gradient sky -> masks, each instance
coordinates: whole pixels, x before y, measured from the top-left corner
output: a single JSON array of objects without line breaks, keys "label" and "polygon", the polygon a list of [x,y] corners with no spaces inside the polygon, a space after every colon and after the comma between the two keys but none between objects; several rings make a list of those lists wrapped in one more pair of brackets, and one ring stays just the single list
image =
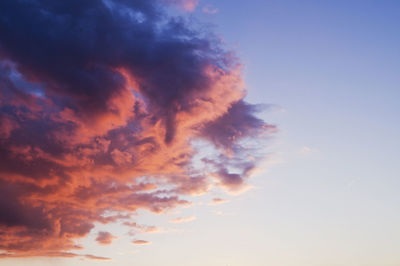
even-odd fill
[{"label": "gradient sky", "polygon": [[[379,266],[400,265],[400,197],[399,193],[400,109],[398,102],[400,91],[400,2],[396,1],[212,1],[200,0],[195,9],[184,5],[171,12],[193,19],[193,23],[206,23],[238,56],[244,67],[244,79],[247,89],[246,101],[253,104],[266,104],[265,111],[257,115],[269,124],[278,126],[278,133],[261,141],[266,158],[258,163],[259,168],[247,182],[253,188],[234,196],[228,185],[226,190],[216,187],[197,197],[183,194],[183,198],[193,202],[192,206],[175,206],[161,215],[140,209],[132,216],[135,223],[159,227],[159,232],[128,235],[127,227],[117,223],[104,225],[97,223],[87,236],[77,241],[86,248],[76,253],[113,258],[109,262],[79,257],[70,258],[38,257],[0,259],[0,265],[90,265],[145,266],[159,265],[212,266],[264,266],[268,265],[281,266],[349,266],[358,265]],[[99,231],[109,232],[116,237],[110,245],[100,245],[96,240]],[[148,241],[149,245],[133,245],[134,240]]]}]

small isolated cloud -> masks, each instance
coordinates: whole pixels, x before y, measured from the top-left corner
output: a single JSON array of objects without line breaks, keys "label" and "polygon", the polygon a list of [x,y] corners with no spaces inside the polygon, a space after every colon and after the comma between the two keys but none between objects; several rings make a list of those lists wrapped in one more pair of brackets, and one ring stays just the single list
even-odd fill
[{"label": "small isolated cloud", "polygon": [[96,239],[97,242],[102,245],[108,245],[112,243],[113,239],[117,238],[108,232],[102,231],[100,231]]},{"label": "small isolated cloud", "polygon": [[150,226],[137,224],[136,222],[125,222],[122,224],[133,228],[135,229],[131,232],[134,233],[159,233],[161,229],[155,226]]},{"label": "small isolated cloud", "polygon": [[219,11],[218,8],[216,8],[210,5],[207,5],[203,7],[202,11],[207,14],[211,14],[211,15],[215,14]]},{"label": "small isolated cloud", "polygon": [[226,213],[222,211],[218,211],[214,210],[211,212],[215,214],[215,215],[222,216],[233,216],[237,214],[230,212],[232,213]]},{"label": "small isolated cloud", "polygon": [[314,154],[319,152],[319,150],[318,149],[307,146],[303,146],[299,151],[300,154]]},{"label": "small isolated cloud", "polygon": [[184,223],[193,221],[197,218],[195,216],[192,216],[188,217],[179,217],[168,221],[171,223]]},{"label": "small isolated cloud", "polygon": [[219,198],[213,198],[211,202],[210,201],[209,205],[217,205],[229,202],[230,201],[225,199]]},{"label": "small isolated cloud", "polygon": [[111,259],[106,257],[96,256],[88,254],[83,256],[86,258],[92,260],[111,260]]},{"label": "small isolated cloud", "polygon": [[161,232],[161,229],[155,226],[148,226],[144,228],[142,232],[147,233],[157,233]]},{"label": "small isolated cloud", "polygon": [[142,240],[135,240],[131,242],[136,245],[148,245],[152,243],[150,241]]},{"label": "small isolated cloud", "polygon": [[301,148],[300,151],[302,153],[309,153],[313,150],[309,147],[307,146],[305,146]]}]

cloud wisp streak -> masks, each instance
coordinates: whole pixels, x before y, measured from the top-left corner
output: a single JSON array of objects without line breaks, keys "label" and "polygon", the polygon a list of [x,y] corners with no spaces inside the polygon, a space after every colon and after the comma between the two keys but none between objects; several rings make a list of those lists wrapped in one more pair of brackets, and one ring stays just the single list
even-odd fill
[{"label": "cloud wisp streak", "polygon": [[185,223],[190,222],[195,220],[196,218],[195,216],[192,216],[188,217],[180,217],[173,219],[169,220],[170,223]]},{"label": "cloud wisp streak", "polygon": [[[98,1],[2,0],[0,4],[0,165],[0,245],[1,257],[58,256],[78,256],[73,251],[83,250],[82,246],[76,244],[76,240],[85,236],[99,223],[130,222],[130,216],[140,209],[161,213],[174,207],[191,204],[181,196],[204,194],[215,184],[231,193],[246,187],[246,181],[259,159],[246,144],[253,138],[274,133],[276,128],[255,117],[256,107],[244,101],[245,87],[241,79],[241,67],[238,61],[212,34],[193,29],[181,18],[168,16],[163,1],[148,0],[143,1],[110,0]],[[194,141],[204,141],[214,148],[213,156],[202,156]],[[103,244],[110,244],[114,236],[102,231],[96,240]],[[171,1],[178,3],[191,3],[195,5],[198,1]],[[193,160],[196,156],[201,158],[200,163]],[[91,255],[84,255],[88,258],[101,258]]]},{"label": "cloud wisp streak", "polygon": [[137,245],[147,245],[151,244],[151,242],[144,240],[136,240],[132,241],[132,244]]},{"label": "cloud wisp streak", "polygon": [[210,201],[209,205],[218,205],[223,204],[228,202],[230,201],[225,199],[219,198],[213,198],[211,202]]}]

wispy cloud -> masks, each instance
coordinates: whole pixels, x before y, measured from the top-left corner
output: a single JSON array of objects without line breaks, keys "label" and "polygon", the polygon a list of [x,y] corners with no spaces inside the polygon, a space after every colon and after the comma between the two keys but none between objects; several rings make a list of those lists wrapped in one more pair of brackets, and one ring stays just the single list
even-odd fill
[{"label": "wispy cloud", "polygon": [[199,3],[198,0],[163,0],[164,2],[176,5],[177,6],[183,10],[187,12],[192,12],[195,10]]},{"label": "wispy cloud", "polygon": [[315,155],[321,152],[316,148],[308,146],[303,146],[303,148],[302,146],[298,152],[299,154],[304,155]]},{"label": "wispy cloud", "polygon": [[51,257],[70,258],[77,258],[93,260],[101,260],[105,261],[107,260],[111,260],[111,258],[99,256],[96,256],[88,254],[79,254],[68,252],[57,251],[53,251],[45,252],[35,251],[34,253],[30,252],[26,252],[22,253],[18,252],[17,253],[13,252],[8,252],[0,253],[0,258],[26,258],[34,256],[45,257]]},{"label": "wispy cloud", "polygon": [[150,241],[142,240],[135,240],[131,242],[136,245],[148,245],[152,243]]},{"label": "wispy cloud", "polygon": [[188,217],[180,217],[173,219],[169,220],[170,223],[185,223],[190,222],[195,220],[196,218],[195,216],[192,216]]},{"label": "wispy cloud", "polygon": [[204,13],[213,15],[214,14],[218,13],[219,9],[218,11],[218,8],[216,8],[210,5],[207,5],[203,7],[202,10]]},{"label": "wispy cloud", "polygon": [[135,233],[158,233],[162,230],[161,229],[155,226],[150,226],[137,224],[136,222],[127,222],[129,221],[125,222],[122,224],[130,227],[133,228]]},{"label": "wispy cloud", "polygon": [[217,205],[229,202],[230,201],[225,199],[219,198],[213,198],[211,202],[210,201],[209,205]]},{"label": "wispy cloud", "polygon": [[227,213],[222,211],[213,210],[212,213],[216,214],[214,215],[223,216],[234,216],[237,214],[232,212]]},{"label": "wispy cloud", "polygon": [[111,260],[111,259],[106,257],[96,256],[88,254],[87,255],[83,255],[83,257],[91,260]]}]

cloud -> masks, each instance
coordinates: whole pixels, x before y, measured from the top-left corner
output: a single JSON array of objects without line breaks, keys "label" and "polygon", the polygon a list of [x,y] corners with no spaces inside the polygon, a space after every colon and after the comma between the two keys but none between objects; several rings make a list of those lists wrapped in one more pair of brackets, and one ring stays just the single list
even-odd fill
[{"label": "cloud", "polygon": [[136,222],[125,222],[122,224],[130,227],[134,229],[133,234],[138,233],[157,233],[161,232],[160,228],[159,228],[155,226],[150,226],[137,224]]},{"label": "cloud", "polygon": [[189,12],[193,12],[196,8],[198,5],[198,0],[163,0],[167,3],[173,4],[177,6],[183,10]]},{"label": "cloud", "polygon": [[218,13],[219,9],[218,11],[218,8],[214,8],[214,7],[210,5],[207,5],[203,7],[202,11],[207,14],[213,15],[217,13]]},{"label": "cloud", "polygon": [[47,257],[53,257],[70,258],[79,257],[83,259],[98,260],[103,260],[103,261],[107,260],[111,260],[111,258],[106,257],[96,256],[88,254],[79,254],[68,252],[64,252],[60,251],[62,252],[35,252],[34,254],[28,253],[0,253],[0,258],[27,258],[32,256]]},{"label": "cloud", "polygon": [[310,154],[314,154],[319,153],[319,150],[318,149],[307,146],[303,146],[299,151],[299,153],[305,155]]},{"label": "cloud", "polygon": [[102,245],[108,245],[112,243],[113,239],[117,238],[108,232],[102,231],[100,231],[96,239],[97,242]]},{"label": "cloud", "polygon": [[225,199],[219,198],[213,198],[211,202],[210,201],[209,205],[217,205],[229,202],[230,201]]},{"label": "cloud", "polygon": [[131,242],[136,245],[148,245],[152,243],[150,241],[142,240],[135,240]]},{"label": "cloud", "polygon": [[185,223],[190,222],[195,220],[196,218],[195,216],[192,216],[188,217],[179,217],[168,221],[171,223]]},{"label": "cloud", "polygon": [[89,254],[84,255],[85,258],[92,260],[103,260],[101,261],[107,260],[111,260],[110,258],[98,256],[94,256]]},{"label": "cloud", "polygon": [[254,136],[259,134],[263,131],[272,132],[276,130],[276,126],[265,124],[264,121],[254,116],[254,114],[257,110],[257,106],[249,104],[242,100],[240,100],[232,103],[226,113],[216,119],[205,124],[200,135],[211,141],[218,147],[231,150],[239,140],[249,136]]},{"label": "cloud", "polygon": [[[259,107],[244,102],[246,91],[242,78],[240,61],[211,33],[199,31],[179,17],[171,17],[165,9],[165,1],[148,0],[144,1],[110,0],[94,1],[2,0],[0,5],[0,140],[0,245],[1,257],[62,256],[77,256],[75,251],[85,249],[76,242],[85,237],[95,228],[95,224],[125,223],[141,209],[160,214],[174,208],[192,204],[187,197],[207,193],[215,183],[230,192],[247,188],[247,181],[260,158],[248,144],[272,134],[277,130],[254,115]],[[204,155],[202,148],[195,145],[196,140],[206,142],[208,148],[212,147],[213,155]],[[193,11],[198,1],[171,1]],[[111,243],[110,234],[102,231],[98,236],[99,243]],[[153,230],[143,225],[138,230]],[[86,258],[97,258],[94,254]]]},{"label": "cloud", "polygon": [[237,214],[235,213],[234,213],[230,212],[232,213],[227,213],[220,211],[213,210],[212,213],[216,214],[214,215],[223,216],[234,216]]}]

